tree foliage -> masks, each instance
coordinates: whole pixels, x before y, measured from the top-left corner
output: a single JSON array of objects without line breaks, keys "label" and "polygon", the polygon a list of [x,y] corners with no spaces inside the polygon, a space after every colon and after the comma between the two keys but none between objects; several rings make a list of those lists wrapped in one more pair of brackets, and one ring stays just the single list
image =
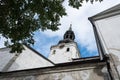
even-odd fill
[{"label": "tree foliage", "polygon": [[[11,52],[17,52],[19,53],[24,49],[22,44],[24,43],[29,44],[34,44],[33,33],[34,32],[39,29],[44,30],[45,30],[49,29],[53,31],[58,30],[58,26],[60,25],[60,21],[59,23],[61,17],[66,15],[65,9],[62,4],[65,1],[63,0],[0,0],[0,34],[8,40],[6,42],[5,40],[5,45],[12,48]],[[92,3],[96,1],[103,1],[101,0],[69,0],[69,5],[75,8],[79,9],[80,6],[82,6],[83,1],[87,1],[86,2],[90,1]]]}]

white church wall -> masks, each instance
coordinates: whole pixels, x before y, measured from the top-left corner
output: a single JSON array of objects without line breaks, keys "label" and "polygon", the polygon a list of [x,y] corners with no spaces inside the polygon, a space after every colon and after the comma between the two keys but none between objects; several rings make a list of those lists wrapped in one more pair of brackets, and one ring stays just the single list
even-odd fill
[{"label": "white church wall", "polygon": [[[95,69],[98,70],[98,74],[97,72],[94,72],[94,69],[88,69],[90,70],[77,71],[63,72],[65,71],[58,73],[60,72],[56,73],[57,72],[53,73],[45,74],[39,75],[41,74],[36,75],[29,75],[29,73],[25,73],[30,76],[27,76],[23,75],[25,76],[21,76],[17,77],[19,76],[10,77],[0,78],[0,80],[97,80],[95,79],[100,80],[108,80],[108,78],[104,79],[103,75],[101,72],[100,74],[98,69]],[[35,73],[37,74],[37,72]]]},{"label": "white church wall", "polygon": [[[42,80],[46,79],[49,80],[47,79],[52,80],[96,80],[97,77],[97,80],[104,80],[104,77],[97,75],[99,74],[94,73],[94,70],[92,69],[88,69],[90,70],[76,71],[64,72],[51,74],[45,75],[44,75],[40,76],[42,75],[36,76],[37,80]],[[98,69],[98,71],[99,71],[99,70]]]},{"label": "white church wall", "polygon": [[16,72],[9,73],[3,74],[4,75],[0,76],[0,80],[110,80],[108,78],[110,77],[108,76],[110,75],[106,74],[103,73],[107,71],[102,71],[103,68],[106,64],[103,62],[100,63],[100,64],[96,62],[97,63],[87,63],[75,65],[63,66],[51,67],[43,69],[37,69],[24,71]]},{"label": "white church wall", "polygon": [[[72,61],[72,58],[79,58],[80,56],[79,56],[79,51],[77,50],[77,46],[75,42],[72,42],[72,43],[64,43],[54,46],[51,49],[49,57],[48,57],[51,61],[53,61],[54,63],[64,63],[64,62],[69,62]],[[69,48],[69,51],[67,51],[67,48]],[[62,45],[63,47],[61,47]],[[61,48],[60,47],[61,47]]]},{"label": "white church wall", "polygon": [[8,48],[4,48],[0,49],[0,71],[2,71],[9,61],[13,58],[15,54],[9,53],[10,49]]},{"label": "white church wall", "polygon": [[113,15],[115,16],[111,16],[107,18],[102,19],[95,21],[95,24],[99,35],[103,45],[106,53],[109,54],[111,54],[109,55],[113,57],[111,58],[115,61],[113,62],[117,69],[119,73],[120,76],[120,70],[119,72],[120,68],[120,15]]},{"label": "white church wall", "polygon": [[34,52],[26,47],[25,48],[25,49],[18,57],[9,69],[8,71],[17,70],[27,69],[34,68],[44,67],[53,66],[53,64],[48,61]]}]

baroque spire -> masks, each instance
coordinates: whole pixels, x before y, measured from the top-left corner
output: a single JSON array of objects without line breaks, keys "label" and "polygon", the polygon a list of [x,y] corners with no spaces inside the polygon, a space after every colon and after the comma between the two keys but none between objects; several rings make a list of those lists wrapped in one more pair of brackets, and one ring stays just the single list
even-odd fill
[{"label": "baroque spire", "polygon": [[74,32],[72,30],[72,24],[70,24],[69,30],[66,31],[64,35],[64,39],[74,40],[75,38]]}]

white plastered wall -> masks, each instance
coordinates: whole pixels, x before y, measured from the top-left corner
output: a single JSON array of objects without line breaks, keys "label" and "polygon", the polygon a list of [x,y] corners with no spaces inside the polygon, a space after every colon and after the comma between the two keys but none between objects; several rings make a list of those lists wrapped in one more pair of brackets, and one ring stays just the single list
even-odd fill
[{"label": "white plastered wall", "polygon": [[120,75],[120,15],[116,15],[114,16],[110,16],[110,17],[95,21],[95,23],[99,36],[100,36],[100,40],[101,40],[104,47],[106,53],[111,55],[114,60],[115,66],[116,66],[119,73]]},{"label": "white plastered wall", "polygon": [[16,53],[12,53],[8,52],[11,50],[8,48],[6,48],[0,49],[0,71],[9,71],[22,70],[26,69],[39,68],[43,67],[54,66],[53,62],[52,64],[49,60],[47,60],[40,55],[36,53],[30,49],[25,46],[24,45],[25,49],[24,51],[23,49],[23,52],[16,56]]},{"label": "white plastered wall", "polygon": [[27,69],[34,68],[38,68],[52,66],[54,65],[48,61],[34,52],[26,47],[25,48],[25,49],[18,57],[9,69],[8,71],[17,70]]},{"label": "white plastered wall", "polygon": [[[75,42],[71,42],[73,43],[62,43],[51,48],[50,54],[48,58],[55,63],[60,63],[71,62],[73,58],[80,58],[79,52],[77,46]],[[60,48],[61,45],[64,45],[64,47]],[[67,51],[67,48],[69,48],[69,51]],[[55,54],[54,52],[55,50]]]},{"label": "white plastered wall", "polygon": [[16,54],[9,53],[10,49],[8,48],[4,48],[0,49],[0,71],[2,71],[7,64],[15,55]]}]

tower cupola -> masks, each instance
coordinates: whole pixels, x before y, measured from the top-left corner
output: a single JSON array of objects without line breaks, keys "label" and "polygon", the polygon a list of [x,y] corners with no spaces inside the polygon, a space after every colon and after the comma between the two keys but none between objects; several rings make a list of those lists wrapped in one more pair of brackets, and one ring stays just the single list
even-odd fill
[{"label": "tower cupola", "polygon": [[69,30],[66,31],[64,35],[64,39],[74,40],[75,38],[74,32],[72,30],[72,25],[70,23],[70,27]]},{"label": "tower cupola", "polygon": [[67,43],[74,42],[75,36],[74,32],[72,30],[72,24],[70,24],[70,28],[66,31],[63,37],[63,40],[60,40],[58,44],[63,43]]}]

